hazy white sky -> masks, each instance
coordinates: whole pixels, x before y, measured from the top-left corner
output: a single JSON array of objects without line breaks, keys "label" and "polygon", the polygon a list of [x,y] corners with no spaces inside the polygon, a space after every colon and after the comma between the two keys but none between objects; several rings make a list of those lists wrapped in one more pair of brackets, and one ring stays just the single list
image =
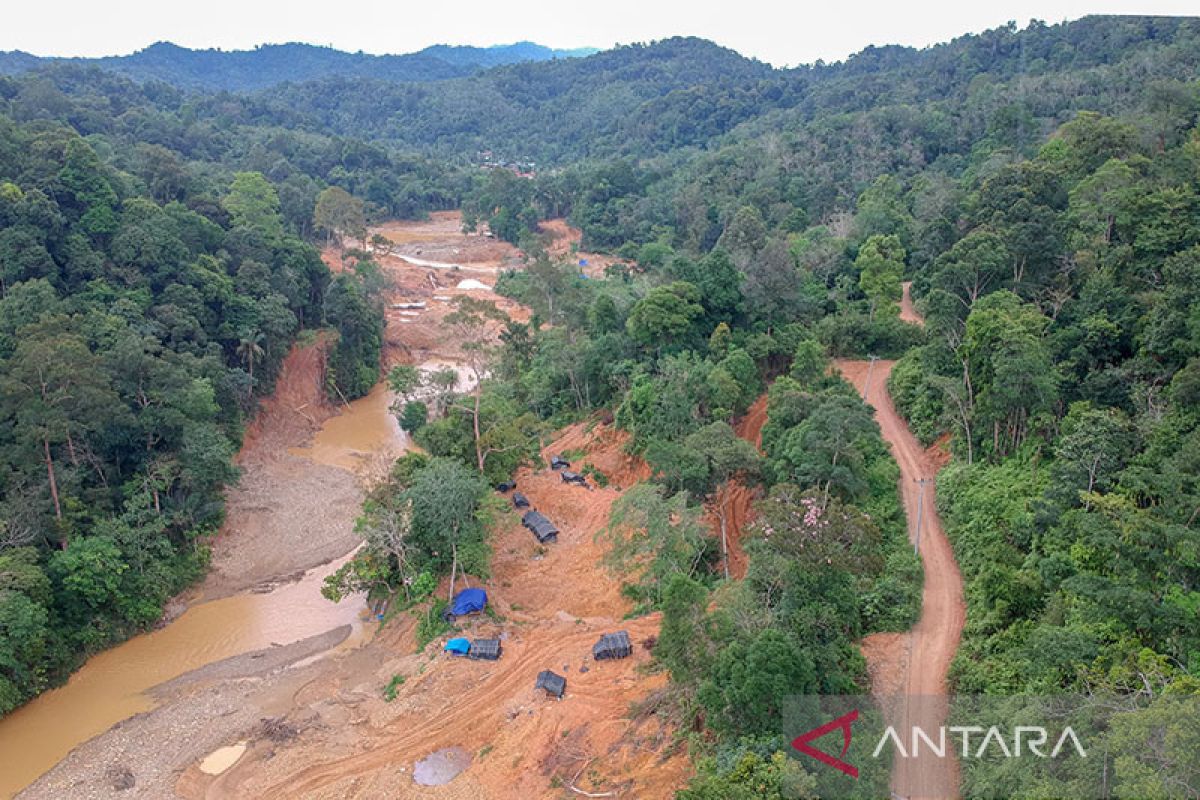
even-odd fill
[{"label": "hazy white sky", "polygon": [[300,41],[374,53],[405,53],[436,43],[484,45],[530,40],[556,47],[609,46],[681,35],[699,35],[779,66],[841,59],[869,44],[927,45],[1015,20],[1022,27],[1033,17],[1051,23],[1091,14],[1198,14],[1198,0],[952,0],[905,2],[898,0],[671,0],[602,0],[598,2],[531,0],[389,0],[107,0],[6,0],[0,18],[0,50],[20,49],[40,55],[122,55],[163,39],[190,47],[249,48],[257,44]]}]

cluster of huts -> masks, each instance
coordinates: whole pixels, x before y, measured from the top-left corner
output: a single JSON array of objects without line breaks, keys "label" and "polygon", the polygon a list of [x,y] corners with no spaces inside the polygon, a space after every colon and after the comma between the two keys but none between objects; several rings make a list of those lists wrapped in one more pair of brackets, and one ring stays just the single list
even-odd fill
[{"label": "cluster of huts", "polygon": [[[528,498],[521,491],[516,491],[518,485],[514,479],[500,483],[496,487],[497,491],[504,493],[512,492],[511,501],[515,509],[520,510],[526,509],[523,514],[522,523],[535,537],[540,544],[557,541],[559,530],[550,519],[540,512],[532,508]],[[551,469],[559,472],[563,482],[587,487],[586,476],[570,470],[571,463],[561,455],[556,455],[549,460]]]},{"label": "cluster of huts", "polygon": [[[518,490],[514,479],[496,485],[496,490],[506,494],[512,491],[511,500],[515,509],[524,511],[522,522],[541,544],[557,541],[559,530],[544,514],[532,508],[528,498]],[[501,639],[481,639],[453,638],[446,643],[444,651],[460,656],[483,660],[498,660],[502,655]],[[591,649],[594,661],[621,659],[632,655],[633,646],[627,631],[603,634]],[[486,593],[481,589],[467,589],[457,595],[447,613],[448,618],[479,612],[486,606]],[[562,698],[566,689],[566,678],[550,670],[544,670],[537,675],[535,687],[556,698]],[[561,455],[555,455],[550,462],[551,469],[559,472],[563,482],[587,486],[585,475],[570,470],[571,463]]]},{"label": "cluster of huts", "polygon": [[[613,633],[603,634],[592,649],[593,659],[597,661],[622,659],[632,655],[633,649],[632,643],[627,631],[622,630]],[[566,679],[551,670],[544,670],[538,674],[534,688],[542,689],[551,696],[561,699],[566,690]]]},{"label": "cluster of huts", "polygon": [[[459,637],[448,640],[442,651],[458,656],[479,660],[497,661],[502,655],[503,648],[500,638],[474,639]],[[627,631],[623,630],[604,634],[592,647],[592,657],[596,661],[623,659],[632,655],[633,645]],[[486,592],[482,589],[472,588],[456,594],[446,616],[450,619],[481,612],[486,606]],[[537,675],[535,687],[560,700],[566,691],[566,678],[550,670],[544,670]]]},{"label": "cluster of huts", "polygon": [[[503,650],[500,639],[481,639],[453,638],[448,641],[442,651],[479,660],[498,660]],[[443,615],[447,622],[452,622],[459,617],[480,613],[487,607],[487,592],[481,588],[468,588],[457,593]]]}]

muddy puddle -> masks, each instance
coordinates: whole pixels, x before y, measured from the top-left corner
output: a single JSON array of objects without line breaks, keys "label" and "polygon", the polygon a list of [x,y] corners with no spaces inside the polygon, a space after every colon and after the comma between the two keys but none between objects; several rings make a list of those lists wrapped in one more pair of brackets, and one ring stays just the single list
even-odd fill
[{"label": "muddy puddle", "polygon": [[[341,559],[309,571],[299,580],[264,593],[247,593],[196,604],[163,628],[139,636],[94,656],[61,687],[47,692],[0,721],[0,798],[11,797],[55,765],[75,747],[129,717],[155,707],[147,692],[153,687],[198,668],[240,654],[292,643],[346,625],[352,626],[350,637],[330,652],[339,653],[363,643],[375,627],[364,622],[366,610],[360,598],[350,598],[335,604],[320,596],[321,581],[349,558],[349,553]],[[355,471],[368,460],[397,456],[408,444],[389,409],[390,396],[383,384],[325,423],[309,448],[292,449],[294,454]],[[223,753],[218,761],[234,754],[232,750]]]},{"label": "muddy puddle", "polygon": [[220,748],[210,754],[201,761],[198,768],[203,773],[209,775],[220,775],[233,766],[247,750],[247,742],[242,741],[232,745]]},{"label": "muddy puddle", "polygon": [[417,784],[425,786],[439,786],[449,783],[469,766],[473,757],[461,747],[450,747],[436,751],[417,762],[414,766],[413,773],[413,779]]},{"label": "muddy puddle", "polygon": [[[358,473],[373,473],[372,466],[380,461],[389,462],[413,446],[409,437],[399,426],[397,418],[390,409],[396,398],[388,389],[385,383],[379,383],[368,395],[345,406],[338,415],[326,421],[309,446],[290,448],[289,453],[325,465],[337,467]],[[443,359],[432,359],[417,365],[422,372],[430,373],[448,369],[456,373],[455,391],[462,393],[472,391],[476,382],[473,374],[467,366]]]}]

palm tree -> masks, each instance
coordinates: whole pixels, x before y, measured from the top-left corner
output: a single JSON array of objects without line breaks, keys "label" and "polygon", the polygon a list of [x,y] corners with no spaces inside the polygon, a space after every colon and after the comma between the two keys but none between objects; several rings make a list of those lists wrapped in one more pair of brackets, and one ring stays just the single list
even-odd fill
[{"label": "palm tree", "polygon": [[250,382],[249,392],[253,392],[254,380],[254,363],[264,355],[264,350],[261,345],[264,340],[263,334],[257,328],[244,332],[240,339],[237,348],[237,354],[247,365]]}]

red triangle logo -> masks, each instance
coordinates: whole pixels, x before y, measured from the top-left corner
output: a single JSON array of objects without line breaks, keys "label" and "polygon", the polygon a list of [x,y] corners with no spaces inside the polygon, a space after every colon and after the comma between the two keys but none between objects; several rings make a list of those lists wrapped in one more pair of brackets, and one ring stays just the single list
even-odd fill
[{"label": "red triangle logo", "polygon": [[[850,745],[852,736],[851,729],[851,724],[858,719],[858,710],[855,709],[825,724],[800,735],[792,741],[792,746],[798,751],[814,758],[852,777],[857,778],[859,773],[857,768],[841,760],[846,754]],[[832,756],[809,745],[809,743],[837,729],[841,730],[843,734],[843,744],[839,757]]]}]

